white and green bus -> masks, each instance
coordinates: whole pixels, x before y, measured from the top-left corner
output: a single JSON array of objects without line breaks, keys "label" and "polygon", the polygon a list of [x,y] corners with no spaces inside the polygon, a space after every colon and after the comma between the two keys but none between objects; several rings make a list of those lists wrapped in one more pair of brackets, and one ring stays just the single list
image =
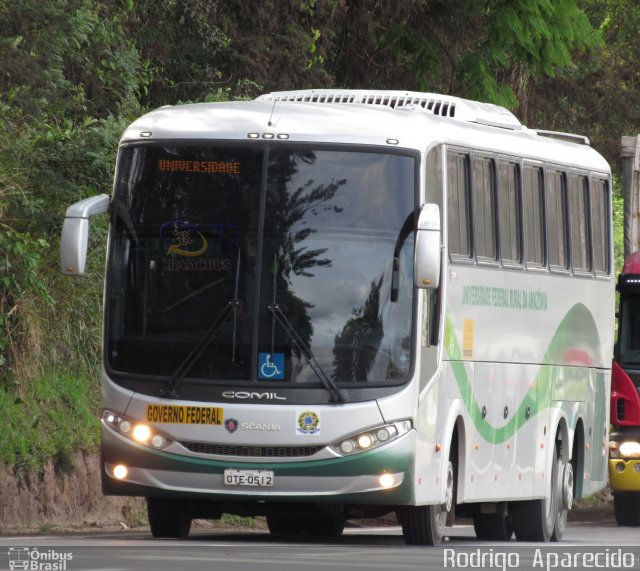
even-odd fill
[{"label": "white and green bus", "polygon": [[110,212],[105,298],[101,478],[105,494],[147,497],[150,528],[155,537],[186,537],[193,518],[219,518],[223,513],[265,517],[271,533],[340,535],[347,519],[397,514],[407,544],[437,544],[456,515],[472,518],[479,539],[560,540],[573,499],[592,494],[606,485],[610,382],[614,311],[610,168],[585,137],[528,129],[504,108],[447,96],[393,91],[312,90],[266,94],[254,101],[166,106],[139,118],[124,133],[119,148],[113,196],[94,196],[67,209],[60,258],[65,274],[83,275],[90,216]]}]

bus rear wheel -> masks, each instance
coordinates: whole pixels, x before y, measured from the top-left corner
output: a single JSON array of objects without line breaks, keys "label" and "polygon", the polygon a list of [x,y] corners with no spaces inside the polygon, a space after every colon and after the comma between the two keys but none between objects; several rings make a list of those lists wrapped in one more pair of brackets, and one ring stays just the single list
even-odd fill
[{"label": "bus rear wheel", "polygon": [[555,462],[557,467],[557,471],[555,475],[556,479],[557,509],[557,515],[553,533],[551,539],[553,541],[559,541],[563,538],[566,528],[569,511],[572,507],[574,495],[574,472],[572,462],[567,463],[563,462],[561,452],[557,447]]},{"label": "bus rear wheel", "polygon": [[188,503],[183,500],[170,498],[147,498],[147,503],[148,519],[153,538],[186,538],[190,531],[192,520]]},{"label": "bus rear wheel", "polygon": [[[571,506],[573,482],[572,471],[568,470],[567,465],[562,461],[560,443],[556,442],[552,467],[549,497],[544,499],[515,502],[511,504],[512,521],[516,537],[519,541],[534,541],[539,542],[558,541],[562,538],[566,525],[567,513]],[[571,484],[571,497],[566,487]]]}]

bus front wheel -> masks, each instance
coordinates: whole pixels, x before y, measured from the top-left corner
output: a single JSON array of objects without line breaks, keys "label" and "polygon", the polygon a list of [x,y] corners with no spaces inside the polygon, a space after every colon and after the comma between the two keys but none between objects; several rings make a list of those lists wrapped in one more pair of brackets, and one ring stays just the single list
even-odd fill
[{"label": "bus front wheel", "polygon": [[434,506],[407,506],[403,508],[400,518],[404,540],[407,545],[438,545],[443,540],[445,522],[441,514],[443,513],[439,505]]},{"label": "bus front wheel", "polygon": [[171,498],[147,498],[147,503],[148,519],[153,538],[186,538],[190,531],[192,520],[188,503],[183,500]]},{"label": "bus front wheel", "polygon": [[436,545],[441,543],[444,536],[447,522],[454,519],[456,496],[456,475],[453,461],[449,459],[446,479],[445,502],[439,505],[417,506],[406,506],[398,513],[401,524],[404,540],[407,545]]}]

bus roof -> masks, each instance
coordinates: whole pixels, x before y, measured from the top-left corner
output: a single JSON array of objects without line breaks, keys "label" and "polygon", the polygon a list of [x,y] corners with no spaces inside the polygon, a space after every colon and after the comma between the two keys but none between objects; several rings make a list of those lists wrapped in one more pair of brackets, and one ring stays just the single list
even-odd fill
[{"label": "bus roof", "polygon": [[266,94],[253,101],[214,103],[202,103],[162,107],[143,116],[129,126],[120,141],[124,143],[148,140],[283,140],[298,142],[374,145],[413,149],[423,152],[432,145],[442,143],[567,165],[609,173],[609,166],[603,158],[589,146],[586,138],[574,135],[529,129],[522,125],[512,113],[502,107],[449,96],[401,91],[327,90],[306,90]]}]

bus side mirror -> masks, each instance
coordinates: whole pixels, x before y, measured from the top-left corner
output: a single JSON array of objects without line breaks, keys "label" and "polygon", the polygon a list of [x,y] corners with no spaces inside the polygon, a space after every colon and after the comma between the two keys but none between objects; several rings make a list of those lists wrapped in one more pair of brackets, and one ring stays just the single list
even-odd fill
[{"label": "bus side mirror", "polygon": [[441,267],[440,226],[440,213],[438,204],[427,203],[423,205],[419,217],[416,235],[414,285],[419,288],[426,289],[435,289],[439,286]]},{"label": "bus side mirror", "polygon": [[94,216],[107,213],[110,199],[108,195],[102,194],[82,200],[70,206],[66,212],[62,230],[60,252],[61,269],[64,274],[74,276],[84,276],[87,251],[89,230],[89,219]]}]

